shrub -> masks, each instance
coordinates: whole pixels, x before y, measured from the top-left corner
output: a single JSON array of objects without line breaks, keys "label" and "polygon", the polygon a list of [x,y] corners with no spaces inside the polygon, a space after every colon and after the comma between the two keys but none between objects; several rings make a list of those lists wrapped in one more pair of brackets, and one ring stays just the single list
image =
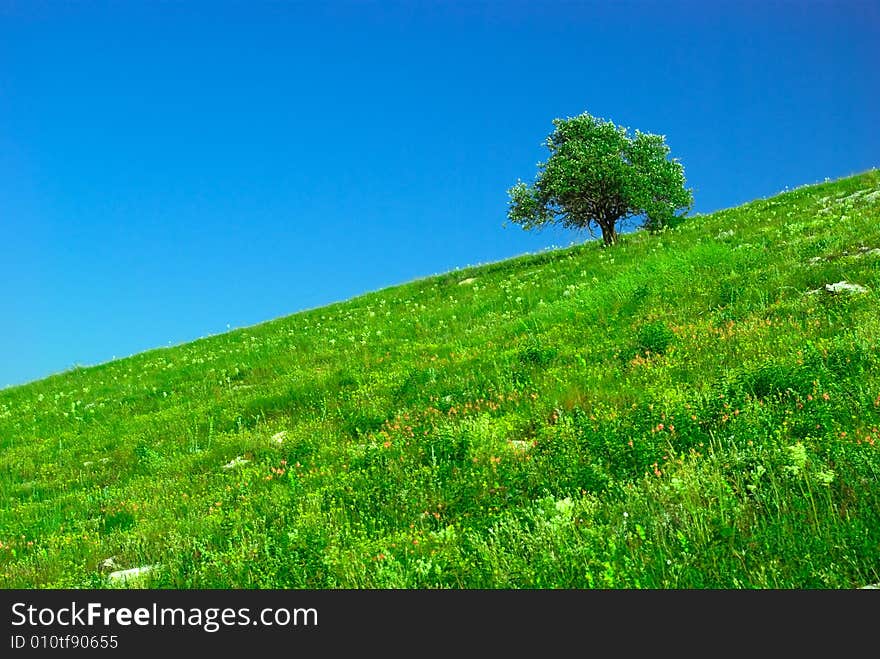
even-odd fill
[{"label": "shrub", "polygon": [[666,352],[673,342],[675,338],[674,334],[664,321],[653,321],[644,325],[639,329],[637,339],[637,346],[638,352],[645,355],[650,354],[662,354]]}]

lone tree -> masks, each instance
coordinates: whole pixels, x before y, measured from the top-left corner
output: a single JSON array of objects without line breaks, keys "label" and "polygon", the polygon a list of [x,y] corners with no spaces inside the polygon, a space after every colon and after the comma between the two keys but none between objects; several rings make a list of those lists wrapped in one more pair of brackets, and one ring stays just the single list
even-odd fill
[{"label": "lone tree", "polygon": [[683,167],[677,160],[668,158],[669,150],[662,136],[636,131],[634,138],[629,136],[626,129],[585,113],[572,118],[553,120],[555,129],[545,142],[551,154],[546,162],[538,163],[539,172],[534,185],[529,186],[521,181],[507,191],[510,196],[508,219],[526,230],[556,224],[568,228],[592,230],[593,223],[599,227],[606,247],[617,242],[617,224],[630,217],[645,216],[641,226],[650,230],[657,230],[683,215],[693,203],[692,191],[686,188]]}]

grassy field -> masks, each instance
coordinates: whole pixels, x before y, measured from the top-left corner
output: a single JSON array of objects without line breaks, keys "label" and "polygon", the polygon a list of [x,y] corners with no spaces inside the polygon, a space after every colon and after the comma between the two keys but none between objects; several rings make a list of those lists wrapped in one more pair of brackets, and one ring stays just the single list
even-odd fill
[{"label": "grassy field", "polygon": [[[624,234],[619,245],[607,250],[594,242],[420,280],[244,329],[63,374],[0,392],[0,580],[2,588],[121,587],[184,588],[857,588],[880,580],[880,170],[803,188],[712,214],[694,216],[673,230]],[[151,566],[130,582],[110,577],[115,571]],[[843,280],[864,290],[832,292],[824,287]]]}]

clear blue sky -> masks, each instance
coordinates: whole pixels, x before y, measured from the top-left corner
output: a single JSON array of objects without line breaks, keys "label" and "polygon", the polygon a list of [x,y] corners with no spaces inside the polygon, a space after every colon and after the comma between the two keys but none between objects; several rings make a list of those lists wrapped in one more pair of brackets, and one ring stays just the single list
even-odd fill
[{"label": "clear blue sky", "polygon": [[508,188],[519,178],[531,182],[553,119],[588,112],[634,129],[664,134],[694,190],[696,212],[708,212],[793,187],[880,167],[880,2],[856,2],[404,2],[60,2],[0,1],[0,387],[240,327],[421,277],[581,240],[590,236],[504,228]]}]

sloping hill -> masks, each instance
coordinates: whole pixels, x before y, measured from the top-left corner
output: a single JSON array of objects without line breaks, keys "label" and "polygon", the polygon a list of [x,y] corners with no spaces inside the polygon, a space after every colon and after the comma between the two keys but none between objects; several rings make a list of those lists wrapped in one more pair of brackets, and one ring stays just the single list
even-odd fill
[{"label": "sloping hill", "polygon": [[[880,580],[880,174],[877,170],[698,217],[660,235],[629,234],[612,250],[592,243],[425,279],[252,327],[56,376],[0,393],[0,587],[113,587],[284,588],[374,587],[853,588]],[[147,565],[138,581],[120,581],[109,573]]]}]

